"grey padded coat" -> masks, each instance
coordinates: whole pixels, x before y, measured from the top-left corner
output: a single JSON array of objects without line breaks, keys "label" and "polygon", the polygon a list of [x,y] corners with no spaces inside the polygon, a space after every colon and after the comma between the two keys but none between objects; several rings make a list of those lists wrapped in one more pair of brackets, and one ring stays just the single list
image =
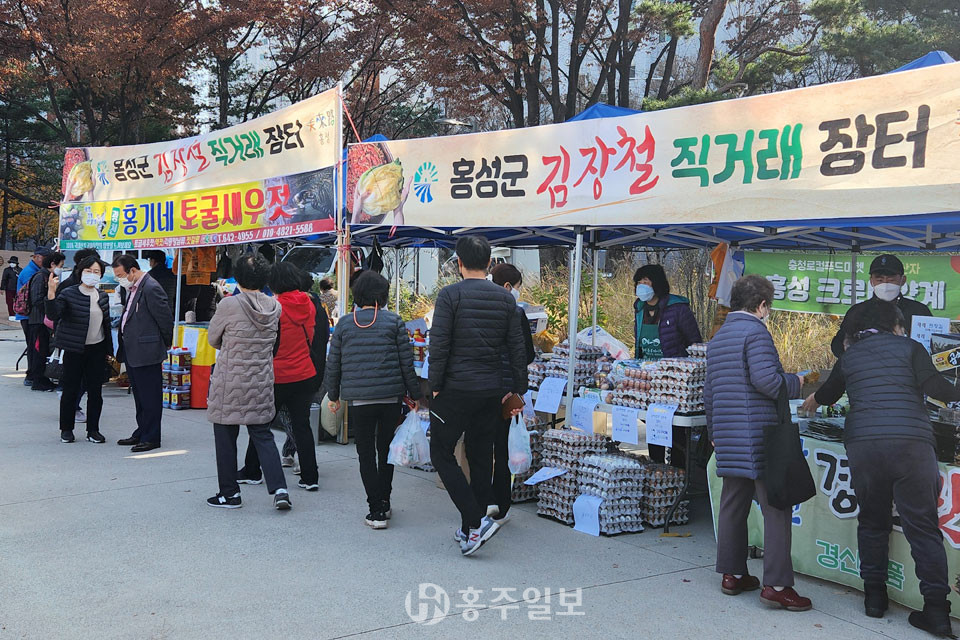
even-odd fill
[{"label": "grey padded coat", "polygon": [[760,479],[765,468],[763,427],[778,422],[776,403],[782,384],[786,384],[789,398],[800,398],[800,380],[796,375],[784,373],[773,339],[761,320],[746,312],[731,312],[720,329],[708,344],[705,395],[705,406],[709,435],[715,446],[718,476]]},{"label": "grey padded coat", "polygon": [[265,425],[275,417],[273,352],[281,310],[280,304],[273,298],[259,292],[254,293],[240,292],[221,301],[209,325],[208,342],[219,351],[209,385],[207,419],[214,423],[228,425]]},{"label": "grey padded coat", "polygon": [[391,398],[399,399],[408,394],[415,400],[421,397],[419,382],[413,364],[413,352],[404,323],[398,315],[385,309],[360,309],[340,319],[331,338],[329,352],[326,362],[324,387],[331,401],[358,401]]}]

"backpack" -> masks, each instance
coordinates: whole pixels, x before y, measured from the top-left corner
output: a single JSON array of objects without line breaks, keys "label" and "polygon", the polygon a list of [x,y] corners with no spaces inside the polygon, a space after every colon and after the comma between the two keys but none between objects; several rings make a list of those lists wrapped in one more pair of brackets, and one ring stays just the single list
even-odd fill
[{"label": "backpack", "polygon": [[33,277],[22,287],[17,292],[13,305],[13,309],[16,315],[28,316],[30,312],[30,302],[29,297],[30,291],[30,287]]}]

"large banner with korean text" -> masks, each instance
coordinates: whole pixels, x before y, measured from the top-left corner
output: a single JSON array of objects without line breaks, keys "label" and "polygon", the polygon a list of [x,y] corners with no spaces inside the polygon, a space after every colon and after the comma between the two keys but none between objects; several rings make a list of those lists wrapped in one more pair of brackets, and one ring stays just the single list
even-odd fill
[{"label": "large banner with korean text", "polygon": [[266,116],[208,134],[166,142],[130,146],[73,148],[66,151],[63,172],[60,229],[61,248],[138,249],[229,244],[303,235],[332,230],[335,226],[334,170],[341,153],[339,89],[333,89]]},{"label": "large banner with korean text", "polygon": [[495,132],[353,145],[349,146],[346,208],[352,223],[440,227],[506,227],[572,225],[619,225],[706,223],[826,219],[956,211],[960,200],[960,67],[960,63],[735,100],[633,115]]},{"label": "large banner with korean text", "polygon": [[[857,536],[858,499],[852,485],[850,468],[844,446],[840,443],[823,441],[802,436],[803,451],[817,487],[817,493],[812,499],[792,509],[792,560],[795,571],[862,590],[863,583],[859,575],[859,554]],[[937,507],[937,516],[947,558],[949,582],[952,586],[960,581],[960,468],[940,462],[939,469],[941,488]],[[918,610],[923,605],[910,548],[903,533],[899,516],[895,514],[890,539],[887,586],[890,599]],[[716,456],[710,459],[707,470],[709,490],[715,525],[719,508],[723,479],[716,476]],[[753,502],[748,520],[748,538],[750,546],[763,547],[763,520],[758,504]],[[960,596],[954,588],[950,595],[954,617],[960,616]]]},{"label": "large banner with korean text", "polygon": [[[762,275],[773,283],[775,292],[773,308],[781,310],[845,315],[851,304],[851,254],[837,254],[802,252],[764,252],[744,251],[745,263],[744,273]],[[903,262],[906,282],[902,288],[903,295],[928,305],[935,316],[960,320],[960,257],[947,254],[924,254],[904,253],[899,256]],[[857,254],[857,301],[865,300],[874,295],[869,280],[869,268],[875,254]]]}]

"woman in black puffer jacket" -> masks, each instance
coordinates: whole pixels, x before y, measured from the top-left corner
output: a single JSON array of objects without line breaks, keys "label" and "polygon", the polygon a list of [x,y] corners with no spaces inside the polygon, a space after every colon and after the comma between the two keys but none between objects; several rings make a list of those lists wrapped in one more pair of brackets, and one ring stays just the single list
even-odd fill
[{"label": "woman in black puffer jacket", "polygon": [[106,368],[106,357],[113,352],[108,295],[97,288],[106,266],[97,256],[88,256],[77,265],[74,275],[82,283],[65,288],[57,296],[56,291],[59,280],[54,274],[49,277],[45,313],[50,319],[58,323],[54,345],[64,350],[60,420],[61,442],[71,443],[75,440],[73,432],[75,424],[77,398],[83,381],[88,395],[87,410],[87,440],[94,443],[102,443],[106,440],[99,430],[99,421],[102,408],[102,389]]},{"label": "woman in black puffer jacket", "polygon": [[331,411],[337,413],[342,400],[349,403],[349,428],[356,440],[361,477],[367,496],[370,512],[364,520],[367,525],[376,529],[385,529],[391,514],[390,498],[392,489],[393,466],[387,463],[390,444],[402,414],[402,398],[407,394],[416,401],[421,398],[420,386],[413,364],[413,353],[404,323],[398,315],[385,309],[389,293],[389,282],[374,271],[364,271],[358,275],[352,284],[353,300],[358,309],[340,319],[332,336],[326,366],[325,388],[329,398]]}]

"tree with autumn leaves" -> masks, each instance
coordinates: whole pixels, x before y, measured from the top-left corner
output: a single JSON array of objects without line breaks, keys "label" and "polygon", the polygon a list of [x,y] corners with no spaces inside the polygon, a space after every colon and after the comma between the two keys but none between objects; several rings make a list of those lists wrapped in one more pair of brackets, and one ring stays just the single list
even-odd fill
[{"label": "tree with autumn leaves", "polygon": [[[361,139],[377,132],[396,138],[438,134],[434,121],[443,116],[469,121],[477,131],[564,121],[596,101],[651,110],[882,73],[935,48],[960,58],[960,3],[947,0],[0,0],[0,124],[2,128],[2,248],[15,215],[39,221],[35,231],[21,217],[14,230],[18,239],[44,234],[42,213],[59,197],[59,162],[68,146],[136,144],[180,137],[254,118],[342,82],[346,107]],[[634,72],[641,50],[648,65]],[[354,138],[353,127],[345,127],[345,140]]]}]

